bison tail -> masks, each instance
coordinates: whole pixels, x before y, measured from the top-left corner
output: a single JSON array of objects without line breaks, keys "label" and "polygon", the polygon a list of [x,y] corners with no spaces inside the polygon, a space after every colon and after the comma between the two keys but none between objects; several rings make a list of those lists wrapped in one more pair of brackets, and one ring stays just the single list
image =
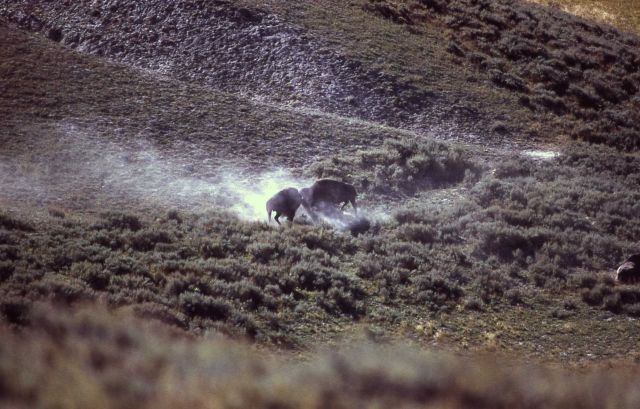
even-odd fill
[{"label": "bison tail", "polygon": [[271,219],[272,209],[269,203],[267,203],[266,209],[267,211],[268,217],[268,221],[269,225],[271,223]]}]

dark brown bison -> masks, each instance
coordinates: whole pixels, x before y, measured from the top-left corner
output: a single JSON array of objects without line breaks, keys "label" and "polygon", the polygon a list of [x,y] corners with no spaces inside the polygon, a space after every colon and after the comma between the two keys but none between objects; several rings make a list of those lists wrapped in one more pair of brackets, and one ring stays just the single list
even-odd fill
[{"label": "dark brown bison", "polygon": [[300,192],[303,198],[302,204],[307,211],[313,216],[314,210],[318,209],[322,211],[336,205],[341,206],[342,211],[349,202],[353,207],[357,215],[356,197],[357,193],[354,186],[344,182],[328,179],[322,179],[315,182],[311,187],[302,189]]},{"label": "dark brown bison", "polygon": [[623,283],[636,283],[640,281],[640,254],[634,254],[627,259],[623,264],[618,267],[617,272],[616,278],[618,282]]},{"label": "dark brown bison", "polygon": [[275,210],[275,221],[280,225],[279,218],[282,215],[286,216],[290,221],[293,221],[297,210],[302,202],[302,197],[296,188],[288,188],[280,191],[267,201],[266,206],[269,222],[271,222],[271,213]]}]

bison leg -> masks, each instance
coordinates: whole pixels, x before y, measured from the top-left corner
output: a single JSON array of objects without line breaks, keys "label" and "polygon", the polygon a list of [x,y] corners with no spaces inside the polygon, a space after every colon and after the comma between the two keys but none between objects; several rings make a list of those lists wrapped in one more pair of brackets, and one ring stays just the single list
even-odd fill
[{"label": "bison leg", "polygon": [[276,211],[274,219],[277,223],[279,225],[280,225],[279,218],[281,214],[280,213]]},{"label": "bison leg", "polygon": [[312,207],[312,206],[303,203],[303,207],[308,215],[309,215],[314,222],[315,222],[319,219],[318,218],[315,212]]},{"label": "bison leg", "polygon": [[341,207],[341,210],[344,212],[345,207],[350,203],[352,204],[354,211],[355,215],[357,215],[357,208],[355,202],[355,200],[349,200],[345,202],[344,202]]}]

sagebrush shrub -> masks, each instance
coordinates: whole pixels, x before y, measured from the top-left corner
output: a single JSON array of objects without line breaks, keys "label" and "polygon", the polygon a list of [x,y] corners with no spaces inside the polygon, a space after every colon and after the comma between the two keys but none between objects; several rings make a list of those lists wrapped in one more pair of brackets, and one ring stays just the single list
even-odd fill
[{"label": "sagebrush shrub", "polygon": [[230,315],[232,308],[230,304],[225,300],[193,292],[186,292],[179,295],[179,306],[184,312],[190,316],[196,316],[205,318],[216,321],[217,320],[224,320]]}]

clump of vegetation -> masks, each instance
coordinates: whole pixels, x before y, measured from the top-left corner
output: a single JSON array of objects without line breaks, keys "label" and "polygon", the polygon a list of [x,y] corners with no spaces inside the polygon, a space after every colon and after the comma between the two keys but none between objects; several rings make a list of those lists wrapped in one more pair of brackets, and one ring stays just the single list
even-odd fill
[{"label": "clump of vegetation", "polygon": [[617,285],[612,275],[604,275],[600,276],[594,275],[584,275],[575,282],[577,286],[580,290],[583,301],[591,306],[600,307],[617,314],[626,314],[634,317],[638,317],[640,312],[640,287],[633,285]]},{"label": "clump of vegetation", "polygon": [[[466,193],[448,207],[425,200],[434,191],[423,188],[454,184],[482,169],[466,157],[436,143],[420,144],[403,141],[386,144],[383,149],[359,153],[351,174],[370,175],[371,169],[398,167],[381,194],[371,183],[365,197],[413,193],[415,199],[392,212],[392,219],[377,226],[375,230],[356,238],[324,227],[295,224],[278,230],[260,222],[246,223],[218,214],[188,215],[147,219],[136,214],[106,213],[96,222],[85,222],[81,219],[53,217],[26,230],[10,228],[21,223],[8,223],[0,233],[0,295],[9,302],[3,307],[7,323],[28,323],[28,304],[18,300],[40,300],[73,307],[98,298],[113,308],[133,307],[134,311],[188,332],[216,331],[232,337],[247,337],[260,342],[294,346],[302,343],[294,327],[301,318],[312,327],[328,319],[339,320],[367,319],[373,310],[376,319],[394,323],[393,309],[422,311],[437,314],[460,310],[488,312],[495,308],[528,305],[534,291],[549,295],[572,293],[588,305],[621,314],[636,315],[639,303],[633,287],[615,286],[612,280],[592,276],[597,271],[611,271],[633,250],[640,228],[635,209],[639,199],[637,171],[640,166],[637,157],[620,157],[614,150],[575,145],[554,161],[538,162],[521,158],[504,161],[474,184],[455,185]],[[322,163],[323,173],[349,166],[342,159]]]},{"label": "clump of vegetation", "polygon": [[449,41],[447,49],[453,59],[466,61],[473,66],[494,86],[519,94],[519,103],[535,112],[544,112],[562,118],[566,133],[575,138],[594,143],[602,143],[628,150],[636,150],[640,147],[638,110],[635,102],[640,84],[640,55],[636,49],[640,42],[637,36],[622,33],[613,27],[586,21],[547,7],[540,7],[524,2],[514,3],[461,0],[438,2],[412,0],[394,1],[371,0],[363,7],[368,11],[396,23],[417,27],[427,24],[431,27],[436,26],[447,34]]},{"label": "clump of vegetation", "polygon": [[[246,223],[217,214],[205,216],[180,216],[181,222],[176,224],[176,217],[156,218],[149,222],[134,214],[106,213],[96,222],[52,218],[30,230],[30,235],[2,230],[0,250],[0,298],[9,300],[3,307],[6,322],[27,323],[28,303],[16,310],[16,300],[38,300],[74,307],[87,301],[101,299],[112,307],[131,307],[142,316],[158,319],[166,324],[195,333],[207,330],[215,331],[234,337],[248,337],[265,343],[277,338],[279,343],[297,346],[299,341],[294,331],[283,331],[305,315],[357,318],[366,315],[365,294],[360,279],[340,271],[356,247],[351,237],[329,231],[320,232],[314,227],[296,225],[287,230],[273,230],[260,223]],[[28,248],[37,248],[26,257],[22,253]],[[273,313],[278,314],[277,325],[273,323]]]},{"label": "clump of vegetation", "polygon": [[0,345],[0,376],[4,400],[25,407],[80,405],[90,407],[176,407],[188,401],[191,407],[250,408],[299,408],[332,406],[353,407],[391,406],[396,407],[428,407],[445,403],[448,408],[459,409],[474,407],[547,408],[576,407],[594,409],[610,405],[621,409],[638,407],[638,378],[628,369],[593,370],[586,374],[519,364],[463,359],[443,352],[423,353],[401,348],[364,346],[338,349],[329,353],[315,354],[303,362],[266,358],[242,345],[204,338],[192,340],[180,339],[166,329],[122,312],[117,317],[101,309],[83,310],[72,314],[64,310],[36,305],[33,310],[34,327],[18,334],[0,326],[3,341]]},{"label": "clump of vegetation", "polygon": [[380,148],[358,152],[347,157],[334,156],[330,159],[316,163],[308,171],[309,175],[319,178],[339,178],[354,184],[359,192],[366,192],[379,195],[398,196],[412,195],[421,190],[444,187],[460,183],[467,177],[469,181],[478,177],[482,168],[468,156],[461,148],[427,139],[419,140],[406,138],[399,140],[388,140]]},{"label": "clump of vegetation", "polygon": [[34,230],[33,226],[29,223],[13,216],[10,214],[3,212],[0,215],[0,227],[7,230],[33,231]]},{"label": "clump of vegetation", "polygon": [[[323,226],[296,224],[276,229],[262,222],[243,222],[222,214],[172,214],[168,217],[145,217],[132,213],[104,213],[96,222],[74,217],[54,217],[30,225],[30,230],[10,228],[20,223],[12,222],[0,229],[0,295],[4,321],[13,325],[29,325],[30,304],[38,300],[73,308],[98,299],[111,308],[130,308],[137,314],[194,335],[209,331],[269,344],[301,348],[307,335],[295,328],[301,320],[309,328],[320,328],[326,320],[342,323],[374,319],[384,325],[396,325],[398,314],[488,314],[501,308],[534,307],[541,299],[550,304],[556,318],[570,319],[574,312],[557,303],[567,294],[585,303],[586,308],[604,308],[616,314],[636,315],[639,304],[635,287],[618,286],[602,271],[612,271],[634,248],[640,229],[636,211],[640,196],[637,172],[640,164],[635,156],[622,157],[613,149],[576,145],[566,150],[559,158],[544,162],[521,158],[503,161],[493,171],[480,175],[481,168],[469,157],[434,142],[423,144],[404,141],[388,143],[383,149],[361,152],[352,166],[340,158],[321,163],[324,177],[349,168],[354,181],[380,167],[391,181],[380,191],[372,181],[362,196],[375,199],[389,195],[413,195],[413,199],[390,212],[391,218],[358,238]],[[455,189],[460,195],[448,205],[429,200],[431,195]]]}]

